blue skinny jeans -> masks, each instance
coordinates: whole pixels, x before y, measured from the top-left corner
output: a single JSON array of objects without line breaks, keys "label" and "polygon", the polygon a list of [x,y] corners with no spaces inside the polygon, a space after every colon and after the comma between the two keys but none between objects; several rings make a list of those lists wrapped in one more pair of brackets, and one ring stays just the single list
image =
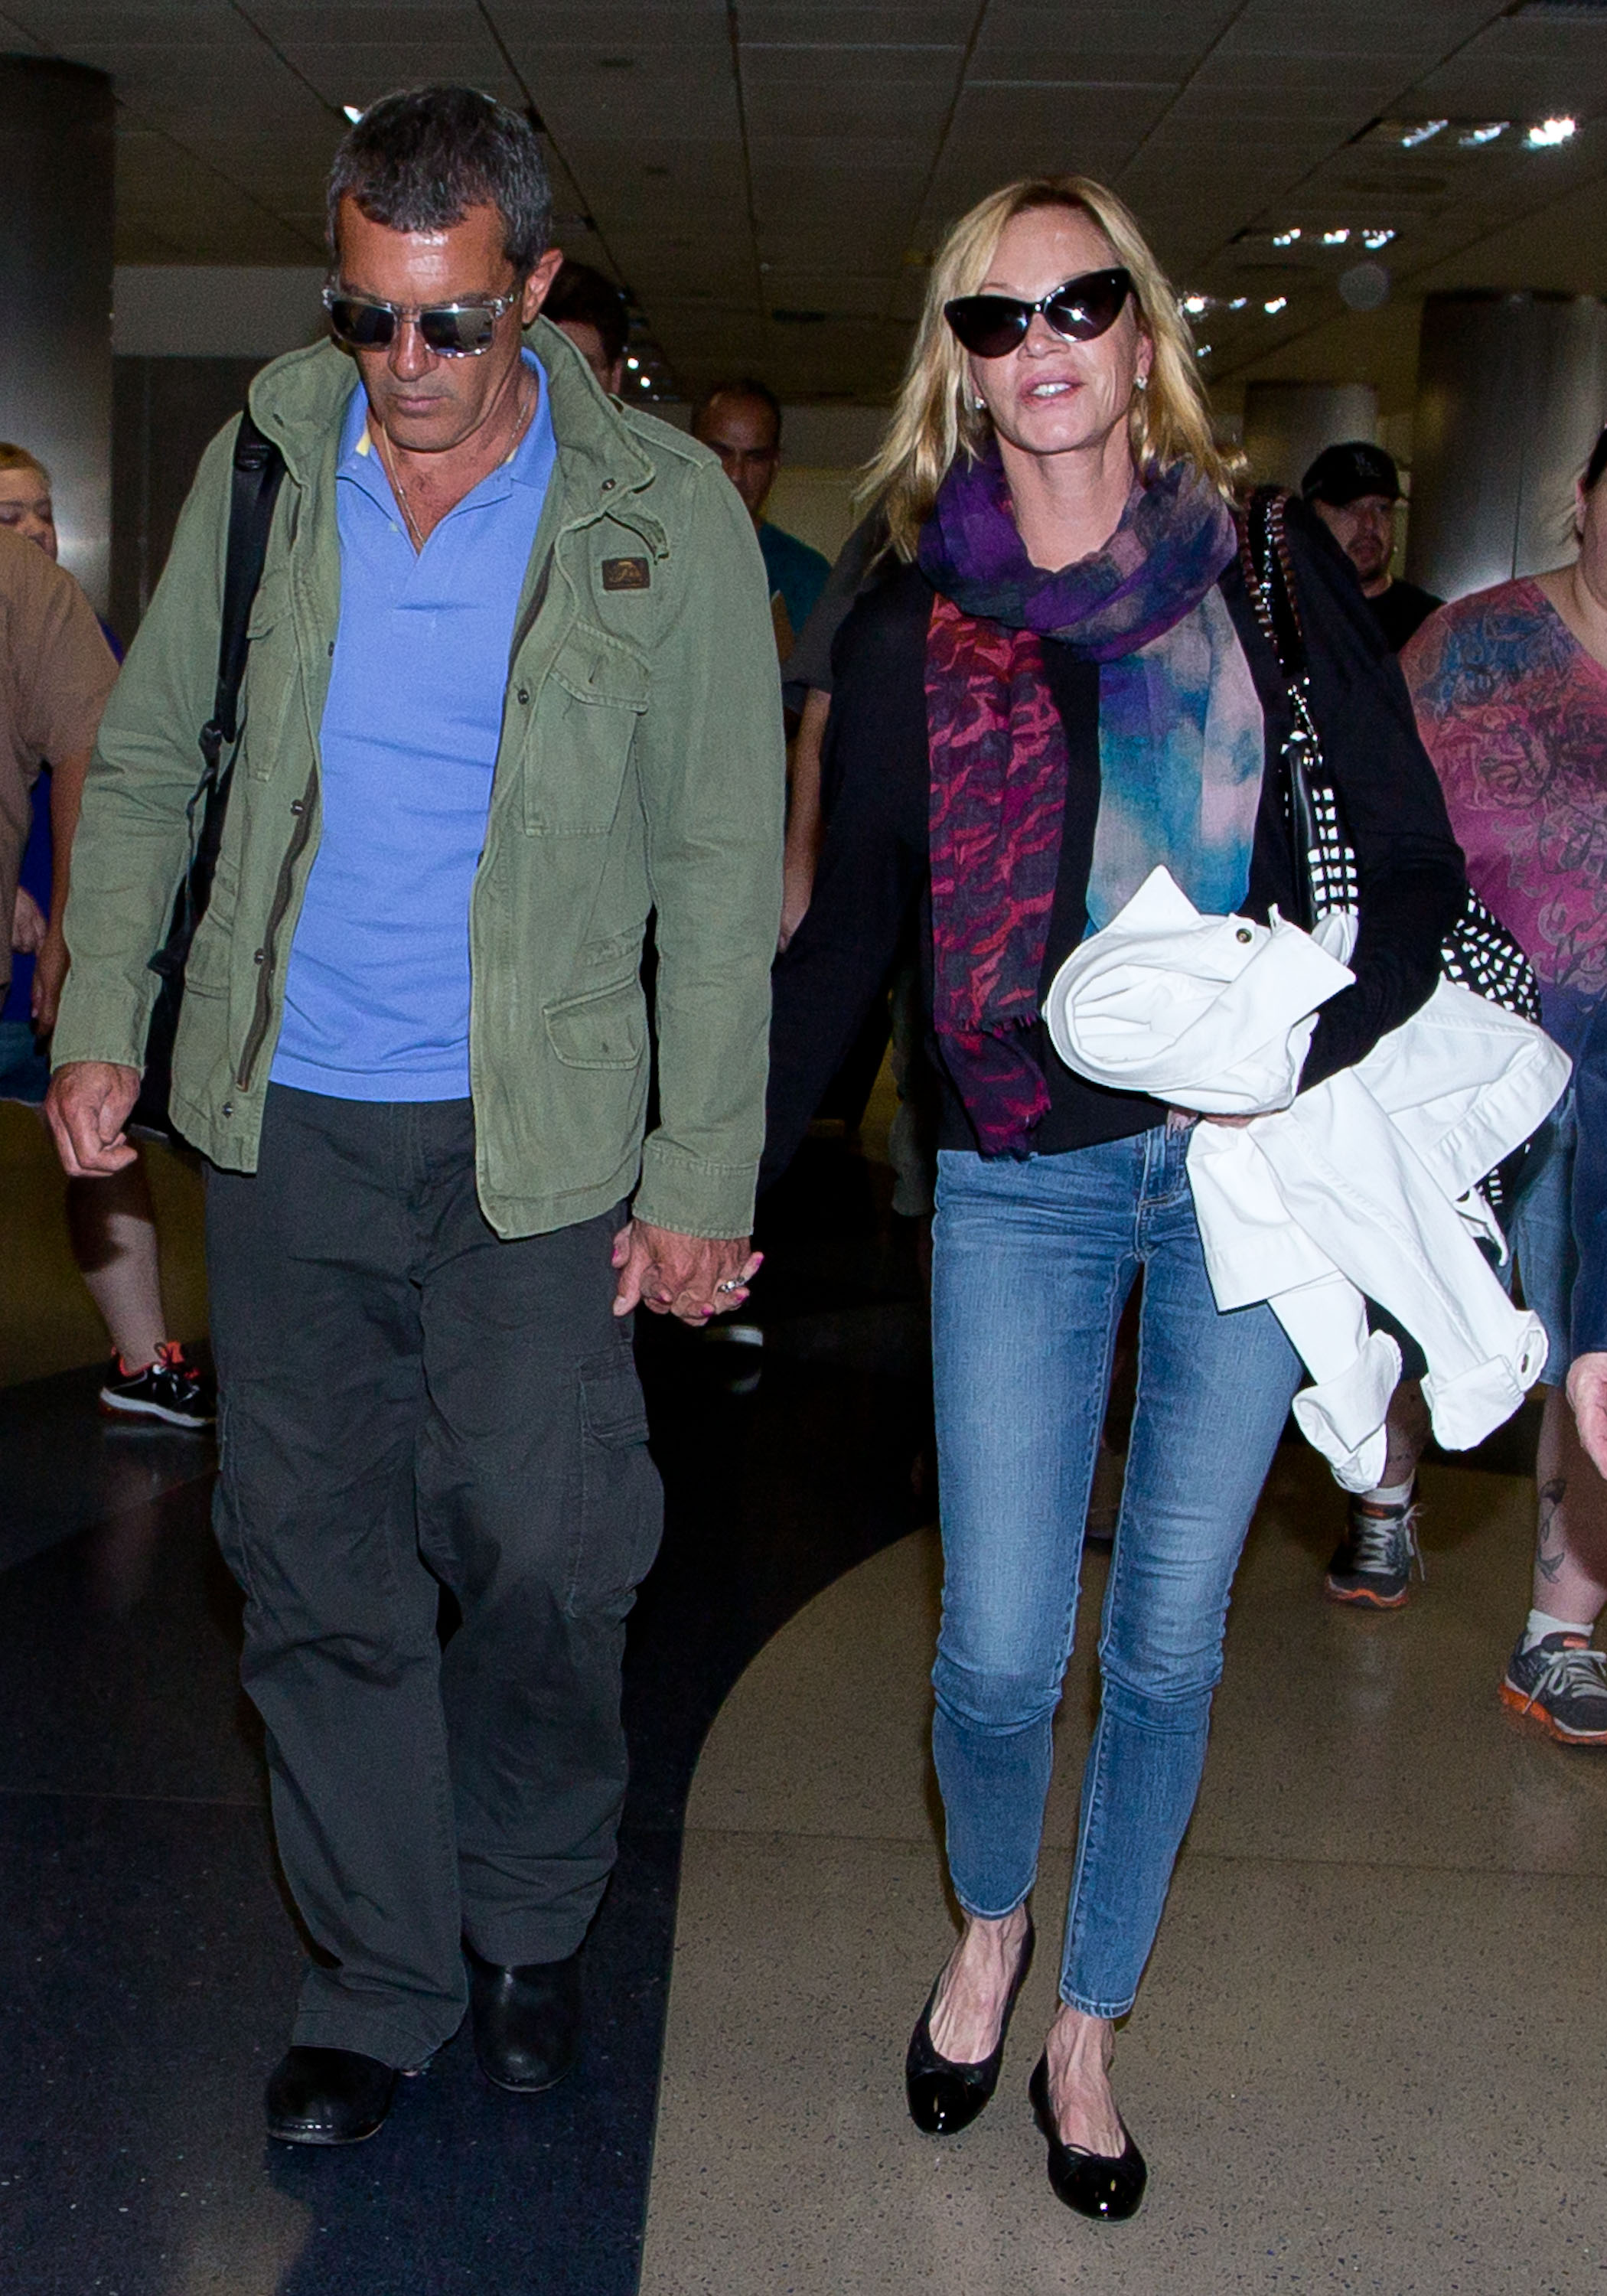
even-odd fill
[{"label": "blue skinny jeans", "polygon": [[1218,1312],[1209,1283],[1185,1168],[1189,1125],[1177,1119],[1136,1138],[1020,1162],[946,1150],[939,1158],[933,1277],[933,1328],[946,1588],[937,1660],[934,1746],[955,1892],[968,1914],[998,1919],[1021,1903],[1034,1884],[1052,1757],[1052,1724],[1074,1634],[1085,1519],[1120,1308],[1143,1268],[1138,1402],[1100,1636],[1101,1711],[1083,1775],[1079,1833],[1062,1967],[1061,1998],[1089,2014],[1114,2019],[1132,2007],[1201,1776],[1232,1578],[1300,1376],[1297,1357],[1268,1308]]}]

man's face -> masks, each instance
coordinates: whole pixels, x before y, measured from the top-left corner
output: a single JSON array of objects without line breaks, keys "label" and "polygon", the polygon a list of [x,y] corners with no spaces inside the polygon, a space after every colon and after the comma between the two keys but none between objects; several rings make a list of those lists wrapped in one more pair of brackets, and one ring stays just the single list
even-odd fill
[{"label": "man's face", "polygon": [[601,332],[593,324],[578,319],[564,319],[556,323],[560,332],[566,335],[579,351],[603,389],[617,396],[623,384],[624,355],[610,362]]},{"label": "man's face", "polygon": [[40,545],[53,561],[58,557],[58,542],[49,484],[37,471],[25,466],[0,471],[0,525]]},{"label": "man's face", "polygon": [[1341,507],[1316,499],[1313,505],[1354,563],[1365,590],[1373,594],[1387,586],[1389,565],[1394,545],[1394,504],[1389,496],[1373,494],[1361,496]]},{"label": "man's face", "polygon": [[520,288],[504,249],[504,225],[498,211],[489,205],[471,209],[458,224],[435,231],[399,232],[372,221],[349,196],[340,203],[337,277],[344,291],[412,308],[515,295],[515,303],[498,321],[491,348],[480,356],[447,356],[430,351],[414,319],[401,320],[388,346],[353,352],[374,416],[396,446],[412,453],[442,452],[461,446],[477,432],[507,387],[520,354],[521,329],[532,323],[563,258],[559,250],[549,250]]},{"label": "man's face", "polygon": [[779,459],[775,417],[763,402],[735,396],[720,396],[705,411],[694,434],[717,455],[728,479],[735,488],[757,526],[775,480]]}]

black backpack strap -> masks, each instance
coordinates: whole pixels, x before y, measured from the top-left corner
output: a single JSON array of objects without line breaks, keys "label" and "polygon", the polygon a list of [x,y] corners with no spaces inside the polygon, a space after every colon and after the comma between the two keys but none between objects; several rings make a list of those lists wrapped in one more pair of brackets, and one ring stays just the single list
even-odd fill
[{"label": "black backpack strap", "polygon": [[199,735],[204,767],[187,808],[191,858],[163,948],[151,960],[152,969],[175,982],[182,973],[193,935],[207,907],[225,824],[233,764],[223,758],[238,735],[237,709],[249,650],[247,635],[251,608],[262,575],[276,499],[285,469],[282,451],[257,426],[248,409],[241,417],[234,454],[217,681],[212,715]]},{"label": "black backpack strap", "polygon": [[256,424],[249,411],[242,414],[234,447],[217,685],[212,718],[200,737],[204,754],[214,767],[224,746],[234,742],[237,734],[237,705],[248,653],[247,633],[250,611],[263,570],[275,502],[284,470],[283,454]]}]

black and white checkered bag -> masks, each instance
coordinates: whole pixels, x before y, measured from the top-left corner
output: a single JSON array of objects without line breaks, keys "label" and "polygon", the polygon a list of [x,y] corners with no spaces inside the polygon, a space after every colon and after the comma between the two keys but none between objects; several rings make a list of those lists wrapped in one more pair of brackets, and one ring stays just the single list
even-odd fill
[{"label": "black and white checkered bag", "polygon": [[[1275,488],[1258,488],[1241,522],[1242,559],[1255,611],[1285,676],[1293,723],[1283,750],[1286,773],[1285,798],[1293,842],[1305,865],[1297,873],[1309,908],[1298,921],[1308,929],[1321,916],[1337,911],[1358,912],[1359,882],[1356,856],[1346,834],[1337,795],[1324,766],[1310,700],[1310,680],[1283,521],[1284,496]],[[1531,964],[1512,936],[1470,887],[1464,909],[1441,948],[1442,974],[1503,1008],[1538,1025],[1541,1016],[1538,984]]]}]

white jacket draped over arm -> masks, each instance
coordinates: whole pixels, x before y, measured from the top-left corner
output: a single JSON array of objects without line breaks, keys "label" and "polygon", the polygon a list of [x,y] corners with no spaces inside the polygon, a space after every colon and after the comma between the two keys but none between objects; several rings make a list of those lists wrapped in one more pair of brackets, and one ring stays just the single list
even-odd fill
[{"label": "white jacket draped over arm", "polygon": [[1297,1421],[1348,1490],[1372,1488],[1384,1471],[1384,1416],[1401,1369],[1398,1342],[1367,1328],[1366,1300],[1376,1301],[1420,1342],[1429,1366],[1423,1385],[1436,1438],[1446,1448],[1469,1448],[1509,1417],[1544,1366],[1547,1343],[1537,1318],[1513,1307],[1473,1238],[1494,1229],[1476,1184],[1536,1129],[1565,1089],[1570,1064],[1538,1028],[1445,980],[1414,1017],[1385,1037],[1363,1061],[1301,1094],[1297,1086],[1319,1006],[1349,983],[1349,918],[1324,919],[1315,938],[1283,922],[1201,916],[1164,869],[1156,870],[1110,926],[1083,943],[1054,976],[1044,1015],[1059,1057],[1092,1081],[1205,1113],[1253,1116],[1245,1127],[1195,1126],[1188,1168],[1210,1282],[1220,1309],[1270,1303],[1314,1378],[1293,1404]]}]

